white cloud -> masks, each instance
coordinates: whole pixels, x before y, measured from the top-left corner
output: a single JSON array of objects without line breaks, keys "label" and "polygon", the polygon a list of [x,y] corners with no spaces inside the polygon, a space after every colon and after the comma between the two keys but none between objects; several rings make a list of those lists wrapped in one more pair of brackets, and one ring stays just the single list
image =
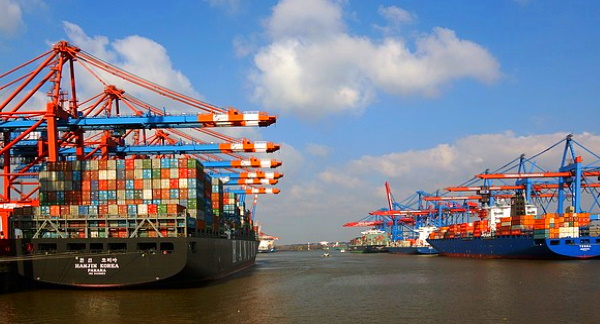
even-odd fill
[{"label": "white cloud", "polygon": [[[133,74],[156,83],[171,90],[176,91],[194,98],[202,98],[196,91],[187,77],[174,68],[166,50],[163,46],[150,39],[136,35],[113,41],[109,40],[108,37],[99,35],[91,37],[87,35],[81,27],[69,22],[63,22],[66,34],[73,44],[90,54]],[[190,111],[189,107],[183,107],[172,100],[155,94],[149,91],[130,84],[126,84],[123,80],[102,72],[96,71],[106,81],[119,87],[125,87],[125,92],[151,103],[158,108],[166,107],[168,112]],[[80,81],[85,82],[88,96],[97,93],[102,85],[87,73],[80,73],[85,75]]]},{"label": "white cloud", "polygon": [[[422,34],[415,42],[413,52],[404,39],[389,37],[379,41],[349,34],[342,19],[342,8],[336,3],[324,0],[285,0],[274,7],[272,15],[265,24],[271,43],[258,50],[254,57],[255,69],[249,78],[253,86],[254,99],[266,107],[306,117],[318,117],[334,113],[360,113],[374,100],[376,92],[380,91],[395,95],[417,95],[426,96],[437,95],[444,86],[457,79],[469,78],[488,83],[497,80],[500,76],[499,65],[493,56],[483,47],[473,42],[459,39],[453,30],[436,28],[429,34]],[[397,21],[409,21],[408,13],[397,7],[388,7],[382,11],[388,18]]]},{"label": "white cloud", "polygon": [[401,8],[395,6],[385,7],[380,5],[379,11],[380,15],[387,19],[390,23],[394,25],[410,23],[414,22],[417,16]]},{"label": "white cloud", "polygon": [[283,0],[273,8],[273,14],[266,23],[267,32],[273,40],[296,39],[303,41],[311,41],[317,39],[326,39],[330,37],[334,37],[343,31],[345,27],[342,21],[340,6],[328,1],[318,0]]},{"label": "white cloud", "polygon": [[0,34],[7,36],[13,36],[20,28],[24,27],[24,23],[22,19],[22,10],[19,4],[19,2],[11,0],[0,0],[0,12],[2,16],[0,20]]}]

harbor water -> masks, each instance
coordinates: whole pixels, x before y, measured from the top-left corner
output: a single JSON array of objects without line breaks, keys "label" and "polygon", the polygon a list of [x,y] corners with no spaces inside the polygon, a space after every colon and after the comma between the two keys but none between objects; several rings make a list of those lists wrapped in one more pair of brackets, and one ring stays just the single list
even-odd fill
[{"label": "harbor water", "polygon": [[436,256],[406,256],[400,255],[343,253],[332,250],[329,257],[323,257],[323,251],[293,252],[279,252],[259,255],[255,268],[200,287],[170,289],[102,290],[52,289],[36,290],[0,295],[0,314],[2,323],[272,323],[568,323],[597,323],[600,319],[600,309],[597,305],[598,289],[600,285],[600,260],[568,261],[497,260],[453,258]]}]

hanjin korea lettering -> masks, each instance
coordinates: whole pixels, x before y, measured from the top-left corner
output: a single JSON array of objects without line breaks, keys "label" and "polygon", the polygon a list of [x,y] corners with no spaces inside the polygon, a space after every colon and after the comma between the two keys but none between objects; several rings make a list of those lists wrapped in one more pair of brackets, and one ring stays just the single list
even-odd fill
[{"label": "hanjin korea lettering", "polygon": [[105,275],[108,268],[109,269],[119,269],[118,258],[114,257],[104,257],[100,259],[100,262],[95,262],[93,258],[87,258],[81,257],[76,259],[75,266],[74,264],[75,269],[86,269],[88,275]]}]

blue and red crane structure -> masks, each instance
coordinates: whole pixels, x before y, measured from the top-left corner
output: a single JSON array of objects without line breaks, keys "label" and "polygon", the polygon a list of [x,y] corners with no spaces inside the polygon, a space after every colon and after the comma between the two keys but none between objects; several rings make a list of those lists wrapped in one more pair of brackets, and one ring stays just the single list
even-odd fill
[{"label": "blue and red crane structure", "polygon": [[[280,149],[280,145],[270,142],[256,142],[246,139],[234,139],[206,128],[235,127],[266,127],[275,123],[278,118],[265,112],[253,111],[243,112],[233,108],[221,108],[171,90],[116,67],[64,41],[59,41],[48,51],[0,75],[0,134],[0,162],[2,185],[0,193],[0,232],[6,229],[12,207],[40,205],[37,194],[39,188],[38,173],[43,163],[73,160],[99,160],[162,156],[189,155],[201,158],[216,176],[234,179],[229,185],[239,186],[230,192],[255,194],[278,193],[278,188],[261,186],[275,184],[283,174],[259,170],[266,167],[272,168],[281,165],[279,161],[246,157],[247,153],[271,153]],[[105,80],[109,78],[114,81],[166,100],[187,113],[174,114],[153,106],[129,94],[124,90]],[[220,143],[192,141],[196,137],[178,130],[183,128],[222,139]],[[231,161],[216,156],[216,154],[234,155],[236,159]],[[44,92],[48,98],[43,109],[38,108]],[[95,86],[99,93],[88,95]],[[90,79],[96,83],[89,88]],[[220,175],[221,168],[228,171]],[[191,108],[197,113],[188,113]]]},{"label": "blue and red crane structure", "polygon": [[[475,176],[472,182],[459,186],[445,188],[449,192],[476,192],[476,196],[454,197],[475,200],[480,202],[479,211],[482,219],[487,216],[485,207],[492,205],[497,198],[510,199],[515,193],[522,194],[527,202],[541,207],[545,212],[554,208],[558,214],[565,212],[566,202],[577,213],[586,212],[597,213],[600,208],[599,178],[600,174],[600,156],[574,140],[572,135],[568,135],[562,140],[553,145],[549,148],[529,158],[523,154],[516,159],[493,172],[486,171]],[[557,171],[553,172],[540,168],[538,162],[541,155],[546,153],[557,147],[564,142],[560,165]],[[587,159],[593,162],[587,164],[583,164],[584,158],[576,153],[576,148],[580,148],[587,153]],[[587,192],[585,208],[583,205],[582,194]],[[507,183],[511,180],[515,181],[513,184]],[[493,184],[494,179],[500,184]]]},{"label": "blue and red crane structure", "polygon": [[[423,191],[417,191],[417,202],[404,205],[396,203],[386,182],[386,192],[389,206],[370,213],[370,217],[380,217],[369,222],[366,218],[359,222],[347,223],[356,226],[377,226],[390,232],[394,240],[400,239],[405,232],[424,225],[424,221],[433,226],[445,226],[456,223],[469,222],[475,218],[486,219],[489,207],[499,199],[510,200],[516,193],[524,195],[527,201],[542,207],[546,212],[554,204],[558,213],[564,212],[567,201],[575,212],[597,212],[600,208],[600,183],[600,156],[575,141],[572,135],[568,135],[562,140],[529,159],[522,155],[492,172],[488,170],[478,174],[468,181],[458,186],[445,188],[444,194],[429,194]],[[560,165],[555,173],[540,168],[538,161],[541,155],[560,145],[564,143]],[[583,164],[584,158],[576,153],[576,148],[582,149],[591,163]],[[584,192],[588,193],[585,208],[581,197]],[[460,192],[475,192],[468,195],[456,195]],[[513,179],[515,183],[508,183]]]}]

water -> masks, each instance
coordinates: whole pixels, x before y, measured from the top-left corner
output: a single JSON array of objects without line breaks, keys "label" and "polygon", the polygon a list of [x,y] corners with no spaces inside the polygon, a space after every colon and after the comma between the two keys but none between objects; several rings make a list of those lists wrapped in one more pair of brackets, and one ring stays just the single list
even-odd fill
[{"label": "water", "polygon": [[328,323],[595,323],[600,321],[600,309],[596,300],[600,286],[600,260],[576,261],[484,260],[426,256],[405,256],[386,254],[359,254],[331,251],[331,257],[322,257],[322,251],[306,252],[281,252],[259,255],[254,269],[202,287],[183,289],[143,290],[108,290],[98,291],[57,289],[32,291],[0,295],[0,323]]}]

